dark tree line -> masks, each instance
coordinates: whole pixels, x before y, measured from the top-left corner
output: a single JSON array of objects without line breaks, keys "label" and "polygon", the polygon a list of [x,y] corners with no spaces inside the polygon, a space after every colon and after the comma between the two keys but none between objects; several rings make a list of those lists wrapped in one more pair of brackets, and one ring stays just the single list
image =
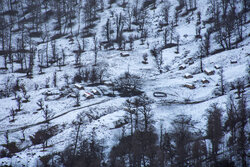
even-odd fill
[{"label": "dark tree line", "polygon": [[[170,126],[166,129],[162,126],[157,130],[154,123],[153,115],[154,111],[151,107],[153,101],[145,94],[127,99],[123,104],[123,108],[125,112],[121,138],[118,139],[118,143],[111,148],[108,158],[104,154],[105,149],[103,141],[97,140],[95,129],[90,133],[88,140],[83,137],[85,126],[95,118],[83,111],[72,123],[73,130],[71,143],[63,152],[52,154],[46,157],[48,161],[41,159],[45,165],[54,166],[61,164],[68,166],[81,166],[92,167],[96,166],[125,167],[129,166],[136,167],[146,166],[157,167],[163,167],[167,166],[178,167],[192,166],[197,167],[205,166],[218,167],[235,167],[237,166],[248,167],[248,161],[247,152],[249,148],[249,135],[247,130],[249,109],[247,107],[246,95],[245,95],[244,86],[240,88],[239,97],[230,96],[225,110],[217,104],[210,105],[206,112],[205,118],[207,119],[205,129],[200,129],[197,125],[198,122],[193,120],[191,116],[187,115],[178,115],[170,122]],[[55,128],[50,126],[49,120],[51,117],[51,109],[44,105],[43,100],[39,100],[38,104],[46,122],[46,126],[38,131],[35,135],[30,137],[34,144],[42,144],[45,150],[48,145],[48,141],[51,136],[57,132]],[[53,160],[56,155],[57,161],[53,164]]]},{"label": "dark tree line", "polygon": [[[211,7],[209,11],[210,13],[211,19],[213,23],[213,31],[216,32],[214,39],[221,47],[223,49],[229,50],[238,46],[236,45],[243,40],[243,27],[246,22],[246,9],[247,7],[245,1],[239,1],[239,4],[236,4],[236,1],[220,0],[221,1],[210,0],[209,3]],[[240,10],[237,10],[237,5],[241,4]]]},{"label": "dark tree line", "polygon": [[[244,93],[242,93],[241,98],[237,100],[232,97],[229,99],[226,118],[224,120],[223,115],[225,111],[216,104],[212,104],[207,110],[206,118],[207,120],[206,131],[203,131],[197,128],[197,123],[189,115],[177,115],[175,119],[171,122],[171,127],[168,131],[164,132],[164,129],[161,127],[159,136],[157,135],[154,128],[145,131],[145,122],[143,118],[143,115],[138,108],[142,107],[142,104],[150,105],[150,103],[142,103],[140,102],[143,97],[128,99],[124,104],[124,109],[126,113],[124,117],[127,123],[128,130],[128,134],[123,133],[117,145],[113,147],[110,153],[110,166],[117,166],[122,167],[131,166],[135,167],[144,166],[161,167],[168,166],[176,166],[180,167],[189,166],[211,166],[215,167],[224,166],[228,166],[233,167],[238,166],[247,167],[247,159],[248,141],[249,135],[246,128],[247,122],[247,114],[246,99]],[[230,138],[225,137],[225,134],[230,134]],[[142,129],[138,128],[139,125],[144,125]],[[149,126],[153,127],[153,119]],[[149,118],[153,118],[151,114]]]}]

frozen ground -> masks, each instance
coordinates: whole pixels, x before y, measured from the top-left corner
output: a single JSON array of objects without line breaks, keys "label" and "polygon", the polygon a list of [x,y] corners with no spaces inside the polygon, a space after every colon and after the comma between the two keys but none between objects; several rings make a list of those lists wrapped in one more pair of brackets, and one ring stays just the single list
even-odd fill
[{"label": "frozen ground", "polygon": [[[193,56],[198,49],[199,41],[194,40],[195,30],[196,14],[181,17],[179,21],[179,25],[176,29],[180,36],[180,49],[179,54],[175,53],[176,49],[175,47],[163,50],[163,67],[169,67],[169,70],[163,70],[162,75],[158,71],[153,56],[149,55],[148,60],[149,64],[142,64],[142,55],[146,53],[150,54],[150,48],[163,42],[161,36],[150,35],[147,42],[150,44],[148,49],[147,44],[141,46],[139,40],[135,41],[134,47],[134,51],[124,51],[124,53],[129,53],[130,57],[121,57],[119,50],[103,51],[98,51],[98,61],[106,65],[108,74],[105,79],[112,80],[127,71],[133,74],[137,74],[142,78],[143,82],[142,90],[150,97],[156,101],[152,106],[155,122],[155,127],[159,128],[162,123],[166,130],[170,125],[171,120],[178,114],[184,114],[191,115],[194,120],[199,121],[199,125],[201,129],[205,130],[205,120],[204,113],[211,103],[217,103],[224,109],[229,95],[236,92],[228,90],[225,96],[215,96],[214,92],[220,79],[219,70],[215,68],[215,64],[224,68],[224,79],[227,83],[235,81],[238,79],[249,79],[249,62],[250,40],[249,35],[250,31],[249,27],[249,23],[244,26],[244,34],[245,38],[238,48],[222,52],[203,59],[204,69],[214,70],[216,74],[208,76],[204,73],[199,73],[200,59],[194,59],[194,64],[190,65],[184,63],[186,59]],[[32,146],[29,137],[35,134],[44,124],[44,118],[41,111],[37,111],[38,107],[36,103],[39,99],[44,98],[43,92],[48,90],[57,91],[64,85],[64,80],[63,76],[66,72],[71,78],[77,70],[74,66],[74,57],[71,52],[77,47],[77,43],[70,45],[68,39],[62,38],[57,40],[57,44],[62,48],[64,48],[67,55],[72,55],[66,58],[66,65],[60,72],[57,67],[51,67],[44,70],[45,74],[38,75],[39,69],[36,65],[34,69],[34,78],[28,79],[23,75],[14,73],[0,74],[0,83],[2,87],[9,75],[13,81],[19,77],[22,83],[26,84],[30,97],[30,102],[22,104],[22,111],[18,112],[14,122],[10,122],[11,119],[9,111],[17,105],[14,96],[0,99],[0,145],[5,144],[5,139],[4,134],[9,130],[9,140],[17,142],[20,146],[24,148],[20,153],[16,153],[12,158],[4,158],[0,159],[0,165],[29,166],[36,166],[39,157],[49,153],[62,151],[71,141],[73,133],[72,121],[82,112],[97,112],[100,117],[84,125],[82,135],[87,138],[94,128],[98,139],[103,140],[107,147],[106,154],[117,141],[122,132],[121,128],[115,129],[115,122],[123,118],[124,113],[122,104],[127,99],[119,96],[111,97],[96,94],[94,99],[86,99],[83,95],[84,91],[80,91],[80,107],[74,107],[76,99],[64,97],[56,100],[56,96],[49,96],[45,102],[53,113],[50,125],[58,125],[61,129],[59,134],[49,139],[48,144],[52,146],[43,151],[42,145],[38,145]],[[116,13],[124,12],[121,8],[114,4],[111,9],[107,9],[101,16],[101,20],[96,28],[97,36],[101,40],[102,27],[109,16],[111,10]],[[149,14],[150,22],[146,25],[154,32],[157,28],[157,11],[163,5],[159,3],[156,10],[149,10]],[[93,64],[94,58],[94,52],[90,49],[83,53],[82,60],[83,65],[89,65]],[[58,84],[57,88],[53,88],[52,84],[50,84],[51,88],[45,88],[45,81],[48,76],[52,82],[53,73],[57,71]],[[205,11],[206,5],[206,1],[200,0],[197,5],[199,11]],[[153,92],[164,92],[168,96],[159,98],[153,96]],[[87,48],[93,48],[92,38],[89,38]],[[185,84],[194,85],[196,89],[190,89],[184,86]],[[191,74],[193,77],[188,79],[184,78],[185,73]],[[20,140],[23,136],[23,132],[27,141],[22,144]],[[247,104],[249,104],[249,87],[247,87]],[[185,64],[186,68],[183,70],[179,70],[179,66]],[[90,91],[94,87],[86,86],[86,91]],[[191,17],[191,23],[186,22],[186,17]],[[211,48],[217,48],[218,44],[212,43]],[[207,79],[209,83],[202,84],[202,79]],[[202,19],[206,19],[205,12],[202,12]],[[231,64],[231,60],[237,60],[237,64]],[[38,90],[35,90],[35,84],[39,85]],[[39,44],[38,49],[44,47]],[[202,28],[201,34],[206,31]],[[172,2],[175,6],[177,2]],[[97,85],[94,89],[99,89]],[[185,102],[191,102],[186,105]]]}]

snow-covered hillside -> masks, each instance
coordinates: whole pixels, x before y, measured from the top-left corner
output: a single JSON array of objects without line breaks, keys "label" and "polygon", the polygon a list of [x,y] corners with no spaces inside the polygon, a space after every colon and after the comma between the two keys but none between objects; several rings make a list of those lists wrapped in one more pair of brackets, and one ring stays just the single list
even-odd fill
[{"label": "snow-covered hillside", "polygon": [[[187,150],[184,162],[179,162],[178,158],[177,143],[174,137],[169,140],[176,152],[170,161],[167,152],[163,164],[153,164],[153,160],[158,161],[160,156],[159,150],[150,158],[146,152],[140,163],[132,166],[189,166],[200,166],[215,165],[224,159],[234,162],[235,166],[244,166],[241,150],[245,150],[245,163],[249,166],[249,141],[238,147],[238,139],[242,128],[244,133],[249,140],[249,114],[250,34],[250,21],[249,2],[242,0],[235,1],[213,0],[75,0],[57,0],[49,1],[43,0],[31,1],[3,0],[0,4],[0,113],[0,166],[71,166],[128,166],[131,159],[124,153],[114,154],[115,146],[120,146],[123,138],[133,136],[132,131],[145,132],[149,131],[158,135],[155,147],[162,151],[162,134],[169,133],[173,135],[174,123],[178,116],[183,115],[195,122],[195,128],[190,128],[191,137],[185,149],[193,149],[194,141],[199,140],[204,141],[207,152],[201,154],[198,161],[192,157],[194,151]],[[221,121],[223,135],[219,140],[219,148],[215,154],[213,143],[207,132],[209,112],[215,103],[223,111]],[[88,146],[83,143],[93,143],[94,139],[103,156],[98,156],[99,163],[86,165],[81,161],[77,162],[78,150]],[[240,116],[242,105],[245,110],[246,120],[245,124],[241,123],[239,116],[235,124],[235,142],[232,147],[228,146],[231,131],[227,129],[230,106],[234,101],[236,109]],[[148,103],[131,109],[132,124],[129,119],[127,101],[137,99],[144,100]],[[138,128],[132,126],[136,118],[136,108],[141,113]],[[213,154],[217,157],[217,162],[213,158]],[[64,162],[73,159],[72,163]]]}]

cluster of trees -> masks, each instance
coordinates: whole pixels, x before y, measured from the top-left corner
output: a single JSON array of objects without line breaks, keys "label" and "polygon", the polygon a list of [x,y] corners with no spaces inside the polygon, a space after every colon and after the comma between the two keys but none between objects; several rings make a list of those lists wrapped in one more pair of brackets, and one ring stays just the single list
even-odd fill
[{"label": "cluster of trees", "polygon": [[[207,123],[205,132],[196,127],[197,123],[189,115],[178,115],[171,123],[171,127],[166,131],[161,127],[159,135],[155,129],[151,105],[153,101],[140,91],[142,82],[139,76],[126,72],[119,77],[113,82],[114,88],[120,92],[122,96],[130,97],[136,95],[140,96],[127,99],[123,106],[125,113],[124,120],[125,124],[122,135],[117,144],[111,149],[109,157],[104,158],[104,144],[96,139],[94,128],[89,139],[83,139],[81,132],[84,126],[90,121],[85,113],[79,116],[72,124],[74,128],[72,144],[60,153],[43,157],[41,159],[45,166],[55,166],[53,159],[57,157],[57,162],[66,166],[109,166],[120,167],[131,166],[135,167],[148,166],[156,167],[173,166],[232,166],[247,167],[247,153],[249,142],[249,136],[247,132],[248,120],[248,114],[246,98],[244,94],[244,87],[237,86],[238,100],[231,96],[227,105],[226,118],[223,120],[223,109],[214,104],[207,110]],[[76,37],[78,47],[75,53],[75,64],[80,68],[73,78],[73,83],[80,82],[102,83],[106,72],[106,67],[97,63],[98,52],[104,44],[104,49],[114,48],[114,43],[118,44],[118,49],[125,50],[128,42],[131,51],[135,39],[140,39],[143,45],[149,34],[147,25],[149,21],[147,12],[149,7],[156,8],[156,0],[144,0],[141,7],[138,0],[130,4],[123,0],[121,5],[124,9],[123,13],[115,14],[111,13],[111,17],[107,19],[104,27],[104,36],[106,41],[100,42],[93,30],[98,19],[98,12],[103,11],[105,7],[104,0],[54,0],[50,1],[44,0],[31,1],[4,0],[0,2],[0,53],[4,58],[4,68],[7,69],[9,62],[14,73],[14,63],[20,64],[20,68],[16,71],[27,73],[28,78],[32,76],[35,56],[37,53],[41,75],[43,69],[55,64],[60,68],[65,65],[66,55],[63,50],[59,50],[56,39],[66,34],[70,34],[69,38]],[[211,37],[224,49],[231,49],[243,40],[243,27],[247,20],[246,15],[248,8],[246,0],[240,0],[242,7],[240,11],[236,10],[236,1],[222,0],[210,0],[209,13],[211,17],[207,22],[214,25],[201,37],[201,13],[197,11],[196,37],[202,39],[199,49],[200,69],[203,73],[202,59],[211,54],[210,47]],[[196,0],[178,0],[179,4],[171,21],[169,15],[170,3],[165,0],[162,9],[163,16],[159,21],[159,30],[162,34],[164,44],[158,48],[153,47],[150,52],[155,58],[157,69],[162,73],[162,49],[177,46],[175,53],[179,53],[180,36],[175,32],[175,28],[178,24],[178,17],[184,7],[187,13],[196,9]],[[37,104],[43,116],[45,125],[36,133],[30,139],[34,145],[43,143],[43,149],[47,148],[49,139],[57,133],[57,128],[50,126],[50,120],[53,116],[52,110],[42,100],[38,100]],[[22,103],[29,102],[29,97],[26,86],[20,84],[18,79],[14,84],[9,77],[4,84],[6,97],[14,94],[18,109],[10,109],[11,121],[15,121],[17,112],[22,110]],[[81,55],[85,50],[85,38],[93,36],[95,61],[93,67],[82,69]],[[225,91],[223,80],[223,68],[220,74],[221,95],[224,95]],[[40,51],[35,49],[36,43],[34,38],[39,39],[43,47]],[[8,131],[5,136],[7,149],[14,148],[10,145]],[[125,32],[129,32],[137,30],[138,36],[125,36]],[[48,29],[48,23],[53,19],[53,31]],[[57,77],[55,72],[53,78],[54,87],[57,87]],[[69,76],[65,74],[65,84],[69,86]],[[77,22],[78,28],[77,32],[73,32],[73,27]],[[76,106],[80,106],[78,93],[76,99]],[[46,78],[46,87],[49,87],[50,78]],[[109,8],[116,0],[109,0]],[[147,63],[147,58],[145,54],[143,62]]]},{"label": "cluster of trees", "polygon": [[[207,121],[205,130],[197,127],[198,122],[193,120],[190,115],[177,115],[171,122],[171,126],[166,130],[161,124],[158,135],[155,126],[154,128],[153,111],[151,108],[152,100],[144,94],[140,96],[127,99],[123,105],[125,113],[124,118],[126,125],[123,124],[122,135],[118,140],[118,144],[114,145],[111,150],[108,157],[104,157],[104,143],[95,138],[96,134],[94,128],[89,139],[82,138],[81,130],[90,120],[85,113],[80,114],[72,124],[75,127],[72,144],[66,148],[64,152],[57,154],[57,163],[62,163],[66,166],[99,166],[122,167],[131,166],[135,167],[148,166],[156,167],[173,166],[177,166],[181,167],[188,166],[196,166],[233,167],[238,166],[247,167],[247,161],[248,141],[249,135],[247,131],[247,126],[248,118],[247,113],[246,98],[243,92],[237,100],[232,96],[229,98],[226,111],[226,116],[223,117],[225,111],[216,104],[212,104],[207,110],[205,117]],[[51,155],[47,165],[51,165],[51,159],[56,155]]]},{"label": "cluster of trees", "polygon": [[212,32],[216,32],[214,38],[214,39],[221,47],[224,51],[225,49],[229,50],[235,47],[237,47],[237,44],[243,40],[243,27],[247,20],[246,21],[247,9],[247,5],[246,1],[242,0],[237,3],[236,1],[220,0],[221,1],[210,0],[209,2],[210,6],[209,11],[208,11],[211,17],[210,20],[213,24]]},{"label": "cluster of trees", "polygon": [[[21,65],[17,72],[25,72],[28,76],[32,75],[32,71],[34,63],[35,43],[32,39],[32,29],[39,29],[36,27],[34,27],[39,25],[38,21],[41,17],[37,13],[31,16],[33,17],[27,18],[23,17],[24,15],[32,10],[39,12],[38,5],[33,2],[29,1],[25,1],[25,3],[20,3],[16,1],[5,0],[0,2],[0,7],[1,5],[0,11],[1,15],[0,16],[0,34],[1,48],[0,53],[4,58],[4,68],[8,68],[7,64],[10,63],[12,72],[14,72],[14,62],[15,62]],[[29,22],[32,27],[29,27],[25,24]]]},{"label": "cluster of trees", "polygon": [[[211,54],[216,53],[220,51],[229,50],[238,47],[238,43],[242,41],[244,37],[243,34],[243,26],[247,23],[246,14],[247,13],[246,8],[247,8],[246,3],[244,0],[238,2],[234,1],[220,0],[218,1],[212,0],[209,1],[210,8],[208,10],[209,15],[210,13],[210,18],[202,23],[209,23],[213,26],[207,29],[203,36],[200,35],[201,27],[200,28],[201,22],[201,16],[200,12],[197,12],[196,35],[196,37],[201,38],[201,40],[197,54],[200,60],[200,69],[203,73],[203,58],[208,56]],[[221,47],[221,49],[213,51],[210,50],[212,39]]]},{"label": "cluster of trees", "polygon": [[10,115],[12,119],[11,122],[14,122],[15,120],[15,116],[16,116],[18,112],[22,110],[22,107],[23,103],[27,103],[30,102],[30,95],[28,94],[28,90],[26,85],[24,83],[20,82],[20,79],[9,76],[7,77],[6,77],[3,84],[4,88],[4,91],[2,92],[0,92],[0,98],[5,97],[7,97],[14,96],[13,100],[15,100],[17,105],[15,109],[12,105],[12,107],[10,110]]},{"label": "cluster of trees", "polygon": [[[39,0],[35,2],[29,0],[24,2],[13,0],[6,0],[1,1],[0,16],[0,37],[1,45],[0,53],[4,58],[4,68],[8,69],[8,63],[11,63],[12,72],[18,72],[27,73],[27,77],[32,77],[34,64],[35,55],[38,55],[38,66],[40,70],[39,74],[44,74],[43,69],[55,64],[60,68],[65,65],[66,54],[62,48],[62,50],[58,49],[58,45],[56,39],[68,34],[71,41],[75,37],[79,48],[75,52],[75,65],[81,65],[81,53],[85,51],[85,38],[93,36],[94,49],[92,48],[95,54],[95,60],[94,65],[97,65],[98,49],[99,51],[104,43],[104,49],[107,49],[117,43],[119,49],[126,49],[126,44],[129,43],[130,49],[133,50],[133,42],[137,37],[130,34],[127,38],[122,34],[126,31],[133,31],[135,30],[132,24],[137,27],[142,42],[143,44],[148,35],[148,31],[146,28],[147,20],[147,12],[146,7],[140,7],[139,2],[137,1],[131,4],[124,1],[121,6],[125,9],[123,13],[117,14],[110,19],[108,19],[104,27],[105,36],[107,41],[100,42],[101,39],[97,39],[94,32],[92,31],[98,18],[98,12],[104,11],[105,5],[104,0],[89,0],[85,1],[79,0],[70,1],[66,0],[55,0],[51,1]],[[77,22],[78,28],[77,32],[73,32],[73,27]],[[42,49],[37,50],[33,48],[42,43]],[[48,25],[51,21],[53,24],[52,29]],[[117,1],[109,1],[110,6]],[[21,64],[20,65],[15,67],[15,63]],[[111,35],[115,32],[115,36]]]},{"label": "cluster of trees", "polygon": [[140,89],[141,89],[142,83],[142,81],[140,77],[136,75],[130,73],[130,72],[126,72],[123,74],[114,81],[114,88],[120,92],[121,96],[129,97],[132,96],[138,95],[142,93]]},{"label": "cluster of trees", "polygon": [[[41,127],[34,135],[29,135],[29,139],[33,146],[34,145],[42,144],[43,151],[44,150],[48,147],[48,140],[52,137],[59,133],[59,129],[58,125],[52,126],[51,127],[50,120],[53,116],[52,110],[50,109],[49,109],[48,105],[44,105],[44,104],[43,100],[39,100],[37,104],[41,107],[37,110],[42,110],[42,115],[44,119],[44,123]],[[12,141],[12,143],[9,139],[10,132],[7,130],[4,136],[6,143],[2,145],[5,148],[0,150],[0,158],[8,157],[12,157],[14,154],[19,152],[23,150],[28,145],[22,146],[23,142],[27,142],[28,138],[26,138],[25,129],[26,131],[27,127],[23,127],[21,128],[22,136],[18,139],[20,139],[20,142]],[[10,116],[14,119],[10,121],[15,121],[14,117],[16,114],[18,110],[11,109],[11,111]]]},{"label": "cluster of trees", "polygon": [[[117,14],[114,16],[110,16],[115,19],[107,19],[106,23],[104,26],[104,34],[106,38],[104,48],[109,48],[114,45],[113,44],[115,41],[118,45],[118,49],[122,49],[125,50],[126,48],[126,44],[128,43],[131,51],[133,49],[133,45],[134,41],[137,37],[131,34],[126,36],[125,37],[124,32],[129,32],[133,31],[137,29],[138,34],[140,38],[143,45],[148,36],[148,30],[146,26],[145,26],[148,22],[148,18],[147,9],[144,5],[140,6],[138,0],[131,4],[122,6],[124,7],[124,12],[122,13]],[[121,4],[126,4],[125,1]],[[115,36],[113,35],[115,32]]]},{"label": "cluster of trees", "polygon": [[[145,0],[140,5],[138,0],[132,3],[123,1],[121,5],[125,11],[118,14],[111,13],[111,17],[107,19],[104,28],[103,35],[106,40],[101,42],[101,39],[97,39],[94,32],[92,31],[98,18],[98,12],[102,12],[105,8],[105,4],[103,0],[86,0],[88,1],[76,0],[72,1],[66,0],[55,0],[51,1],[39,0],[35,2],[29,0],[24,2],[13,0],[6,0],[1,1],[0,16],[0,35],[1,47],[0,54],[5,58],[4,68],[8,68],[8,63],[12,64],[12,72],[14,72],[14,62],[19,63],[20,67],[16,72],[26,72],[27,76],[31,76],[33,72],[34,60],[36,54],[38,55],[40,71],[42,74],[42,68],[48,67],[55,63],[60,67],[65,64],[65,55],[64,50],[58,52],[58,47],[55,40],[63,35],[70,34],[70,38],[76,37],[78,45],[78,49],[75,54],[76,56],[76,64],[81,63],[81,53],[85,51],[84,38],[93,36],[95,47],[93,48],[95,55],[95,64],[96,66],[98,52],[104,45],[104,50],[114,46],[114,42],[118,44],[118,49],[126,49],[126,44],[129,43],[130,49],[133,50],[133,44],[135,39],[141,39],[142,45],[146,40],[149,33],[147,25],[150,21],[148,18],[148,7],[151,6],[154,10],[157,0]],[[224,49],[230,49],[243,40],[243,25],[247,22],[246,15],[248,7],[246,1],[242,0],[236,3],[236,1],[218,0],[220,1],[210,0],[209,3],[211,7],[208,11],[211,17],[209,21],[202,21],[205,23],[213,23],[213,27],[207,31],[202,41],[199,52],[201,58],[210,55],[210,35],[214,32],[213,39]],[[170,21],[170,4],[167,0],[158,2],[163,4],[161,9],[163,14],[159,21],[159,31],[163,31],[162,35],[164,43],[163,48],[177,45],[176,53],[179,53],[179,48],[180,36],[174,32],[174,27],[178,25],[178,18],[183,8],[187,11],[192,11],[196,9],[196,0],[178,0],[179,4],[174,15]],[[197,37],[201,37],[201,14],[198,10],[197,15],[197,25],[196,32]],[[137,30],[138,35],[125,35],[124,32]],[[35,46],[44,42],[43,49],[36,51]],[[53,30],[48,29],[47,23],[53,21]],[[72,28],[77,22],[78,28],[77,32],[73,32]],[[111,5],[117,1],[111,0],[107,3]],[[33,38],[38,38],[41,42],[37,43]],[[241,6],[240,10],[235,10]],[[82,40],[78,40],[79,36]],[[174,45],[173,40],[176,42]]]},{"label": "cluster of trees", "polygon": [[[97,17],[97,11],[104,8],[103,0],[88,1],[84,2],[81,0],[68,1],[70,0],[61,0],[45,1],[47,0],[29,1],[4,0],[0,2],[0,39],[1,43],[0,50],[0,55],[4,57],[4,68],[8,69],[8,63],[11,63],[12,73],[17,68],[16,72],[22,72],[27,73],[27,76],[32,75],[35,55],[38,55],[40,73],[42,74],[42,68],[48,67],[55,63],[60,67],[65,65],[65,58],[64,49],[60,52],[56,43],[56,39],[70,33],[73,36],[80,34],[80,26],[84,20],[85,24],[85,27],[89,27]],[[77,22],[79,27],[77,32],[73,32],[72,28]],[[39,44],[43,44],[43,48],[39,50],[34,49]],[[84,41],[82,48],[78,49],[80,53],[84,50]],[[20,68],[16,67],[14,68],[15,63],[20,64]],[[53,24],[52,28],[48,26],[51,21]],[[82,14],[85,17],[81,18]],[[77,38],[78,43],[79,45],[79,40]],[[76,55],[79,55],[78,51]]]},{"label": "cluster of trees", "polygon": [[[110,166],[117,166],[121,167],[130,166],[163,166],[178,166],[182,167],[187,166],[228,166],[232,167],[237,166],[247,167],[247,159],[248,141],[249,135],[246,128],[248,119],[247,114],[246,99],[243,93],[236,106],[235,101],[231,96],[227,108],[227,115],[224,120],[222,115],[225,111],[216,104],[212,104],[207,110],[206,116],[207,122],[205,132],[197,127],[197,122],[187,115],[177,115],[175,119],[171,122],[171,126],[165,133],[161,125],[159,136],[153,128],[145,128],[146,120],[141,113],[140,107],[147,108],[149,104],[140,106],[141,97],[127,100],[124,105],[126,113],[125,117],[130,133],[121,137],[118,144],[111,149],[110,156]],[[142,128],[135,128],[139,125],[143,125]],[[148,121],[148,125],[152,126],[152,122]],[[153,118],[149,113],[148,118]]]},{"label": "cluster of trees", "polygon": [[[104,142],[96,139],[96,133],[94,128],[88,139],[85,139],[82,132],[86,125],[92,121],[94,117],[90,115],[91,113],[83,112],[72,122],[72,126],[74,127],[71,144],[62,152],[49,155],[41,158],[42,164],[50,166],[61,164],[67,166],[108,166],[121,167],[132,166],[136,167],[147,166],[157,167],[162,166],[198,166],[228,166],[232,167],[237,166],[247,167],[247,154],[249,142],[249,136],[247,128],[248,124],[248,111],[246,97],[244,93],[244,89],[239,86],[238,97],[230,96],[225,110],[219,107],[218,104],[212,104],[206,111],[205,117],[207,121],[205,129],[201,129],[196,125],[200,122],[195,121],[188,115],[177,115],[171,122],[171,126],[166,130],[162,125],[158,130],[154,126],[153,111],[151,107],[153,100],[144,94],[127,99],[122,106],[125,112],[123,119],[125,123],[121,124],[122,130],[122,135],[118,140],[118,144],[114,145],[109,154],[109,157],[105,157],[104,150]],[[38,100],[38,105],[43,114],[44,120],[44,126],[32,136],[29,137],[34,145],[42,144],[44,150],[48,147],[48,140],[59,132],[58,127],[50,126],[50,120],[53,115],[52,110],[45,105],[43,100]],[[8,134],[6,134],[6,149],[20,150],[16,145],[10,145]],[[4,153],[12,152],[11,150]]]},{"label": "cluster of trees", "polygon": [[44,166],[59,166],[63,164],[64,166],[69,167],[99,167],[104,165],[105,163],[103,162],[104,158],[104,150],[103,141],[96,139],[96,134],[95,129],[92,129],[92,131],[89,135],[91,136],[87,139],[85,139],[82,132],[86,125],[87,124],[92,120],[85,112],[81,112],[77,117],[72,123],[73,128],[72,135],[72,140],[67,148],[62,152],[61,152],[50,154],[40,158],[40,159]]},{"label": "cluster of trees", "polygon": [[79,83],[83,81],[86,82],[91,82],[92,84],[97,83],[103,83],[104,79],[104,78],[107,74],[107,69],[106,71],[107,64],[101,63],[100,63],[95,66],[91,67],[89,67],[79,68],[78,72],[75,75],[73,79],[73,83]]},{"label": "cluster of trees", "polygon": [[[229,150],[229,155],[230,159],[235,159],[238,161],[237,165],[242,165],[240,166],[246,167],[248,162],[247,157],[247,151],[249,148],[249,135],[247,132],[247,127],[246,127],[249,122],[248,117],[247,99],[245,95],[242,93],[237,101],[231,96],[230,96],[227,108],[227,119],[225,123],[225,131],[229,133],[230,135],[227,144],[227,146]],[[234,103],[239,103],[237,104]]]}]

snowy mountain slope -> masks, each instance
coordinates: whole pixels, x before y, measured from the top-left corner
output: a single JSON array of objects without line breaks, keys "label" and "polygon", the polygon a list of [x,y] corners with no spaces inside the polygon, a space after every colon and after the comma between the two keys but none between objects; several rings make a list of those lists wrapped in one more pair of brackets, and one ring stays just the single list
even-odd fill
[{"label": "snowy mountain slope", "polygon": [[[103,67],[106,71],[104,81],[115,81],[118,77],[126,72],[140,76],[142,83],[141,90],[154,100],[152,107],[154,123],[157,134],[160,134],[160,127],[162,123],[166,132],[171,126],[171,121],[179,114],[191,115],[193,120],[199,121],[198,127],[205,133],[206,129],[206,111],[213,102],[225,109],[230,94],[236,94],[236,90],[230,90],[229,85],[224,96],[216,94],[216,90],[220,90],[220,69],[216,69],[215,66],[223,67],[224,83],[230,84],[240,79],[245,81],[246,87],[247,104],[249,104],[249,52],[250,48],[249,27],[249,12],[245,13],[247,20],[243,27],[243,41],[238,43],[238,47],[207,56],[202,59],[204,71],[214,71],[214,75],[208,75],[204,72],[200,72],[200,60],[197,54],[201,40],[196,38],[197,11],[201,11],[201,19],[205,22],[210,16],[206,13],[209,6],[207,1],[198,0],[196,10],[178,18],[178,26],[174,26],[174,36],[173,43],[177,43],[176,39],[179,34],[180,39],[179,54],[176,53],[176,46],[162,50],[162,56],[161,73],[157,67],[157,63],[150,51],[154,48],[159,48],[164,45],[163,35],[164,31],[160,31],[159,22],[162,18],[162,8],[165,4],[158,0],[156,4],[156,9],[147,8],[147,21],[144,28],[148,30],[148,36],[143,45],[140,37],[140,31],[137,25],[132,24],[133,32],[123,32],[123,37],[129,41],[129,35],[138,36],[133,45],[133,50],[129,50],[129,43],[126,44],[125,51],[118,48],[118,43],[114,44],[115,49],[102,49],[97,52],[97,67]],[[47,68],[43,68],[44,74],[39,74],[41,62],[37,51],[34,61],[33,74],[32,78],[27,78],[25,73],[11,73],[11,64],[8,64],[8,71],[0,75],[1,90],[4,90],[8,79],[8,84],[14,85],[17,78],[24,84],[30,96],[28,103],[22,103],[22,110],[18,111],[13,122],[10,112],[12,108],[16,109],[18,104],[13,93],[8,97],[1,97],[0,102],[0,149],[4,149],[7,133],[9,142],[15,142],[21,150],[10,157],[0,158],[0,166],[37,166],[41,165],[39,158],[45,155],[62,151],[73,142],[76,131],[72,122],[77,120],[78,115],[82,113],[90,115],[82,127],[81,137],[89,139],[94,130],[97,139],[103,142],[106,161],[113,146],[117,144],[123,133],[129,134],[129,125],[118,127],[119,121],[124,121],[124,108],[123,104],[128,98],[119,96],[118,90],[114,92],[115,97],[105,96],[106,92],[112,94],[112,86],[106,84],[100,85],[89,82],[81,82],[86,90],[78,90],[72,82],[68,85],[74,92],[80,92],[80,106],[76,106],[76,98],[65,96],[61,97],[62,87],[66,86],[64,74],[69,75],[70,82],[79,70],[91,69],[95,59],[94,41],[92,36],[85,38],[85,51],[81,56],[81,62],[82,68],[78,68],[75,64],[75,51],[79,47],[77,42],[81,37],[72,36],[69,32],[64,36],[55,40],[58,54],[62,56],[62,48],[66,56],[65,65],[60,68],[56,63]],[[116,20],[121,12],[127,19],[127,11],[119,6],[124,1],[118,0],[108,8],[109,4],[105,1],[105,10],[97,13],[98,19],[94,21],[96,25],[91,31],[96,33],[98,41],[106,41],[104,27],[108,18],[114,33],[110,35],[115,40]],[[45,121],[44,114],[37,104],[40,99],[44,99],[44,103],[52,113],[50,117],[50,126],[59,126],[56,135],[48,139],[48,147],[44,150],[42,144],[33,145],[30,136],[34,136],[36,132],[43,128],[47,125]],[[46,42],[35,46],[37,50],[42,52],[47,49],[51,56],[52,54],[51,43],[46,49]],[[178,1],[170,1],[170,20],[174,20],[175,11]],[[102,95],[95,95],[93,99],[88,99],[84,96],[84,92],[91,92],[93,88],[98,90]],[[213,40],[214,32],[211,36],[210,48],[211,52],[221,47]],[[206,23],[201,29],[202,37],[211,25]],[[166,93],[167,97],[155,97],[154,92],[161,92]],[[73,34],[77,34],[79,24],[75,20],[76,24],[72,28]],[[148,64],[142,64],[144,53],[148,54]],[[47,25],[52,35],[53,21],[49,20]],[[135,6],[135,1],[128,1],[127,6]],[[14,71],[21,67],[18,63],[14,63]],[[56,71],[57,85],[54,86],[53,79]],[[119,53],[131,54],[127,57],[122,57]],[[46,88],[46,78],[50,78],[48,83],[50,88]],[[84,21],[81,21],[80,29],[84,29]],[[190,74],[193,78],[185,78],[185,74]],[[49,91],[54,95],[43,95]],[[4,59],[1,59],[1,68],[4,64]],[[181,65],[185,66],[184,70],[179,69]],[[205,79],[210,83],[201,83]],[[34,42],[41,41],[35,37]],[[139,7],[144,3],[140,0]],[[80,17],[84,18],[84,11]],[[171,27],[165,25],[163,29]],[[179,14],[185,13],[183,9]],[[188,62],[191,58],[193,63]],[[44,67],[46,58],[44,57]],[[22,96],[22,91],[18,92]]]}]

